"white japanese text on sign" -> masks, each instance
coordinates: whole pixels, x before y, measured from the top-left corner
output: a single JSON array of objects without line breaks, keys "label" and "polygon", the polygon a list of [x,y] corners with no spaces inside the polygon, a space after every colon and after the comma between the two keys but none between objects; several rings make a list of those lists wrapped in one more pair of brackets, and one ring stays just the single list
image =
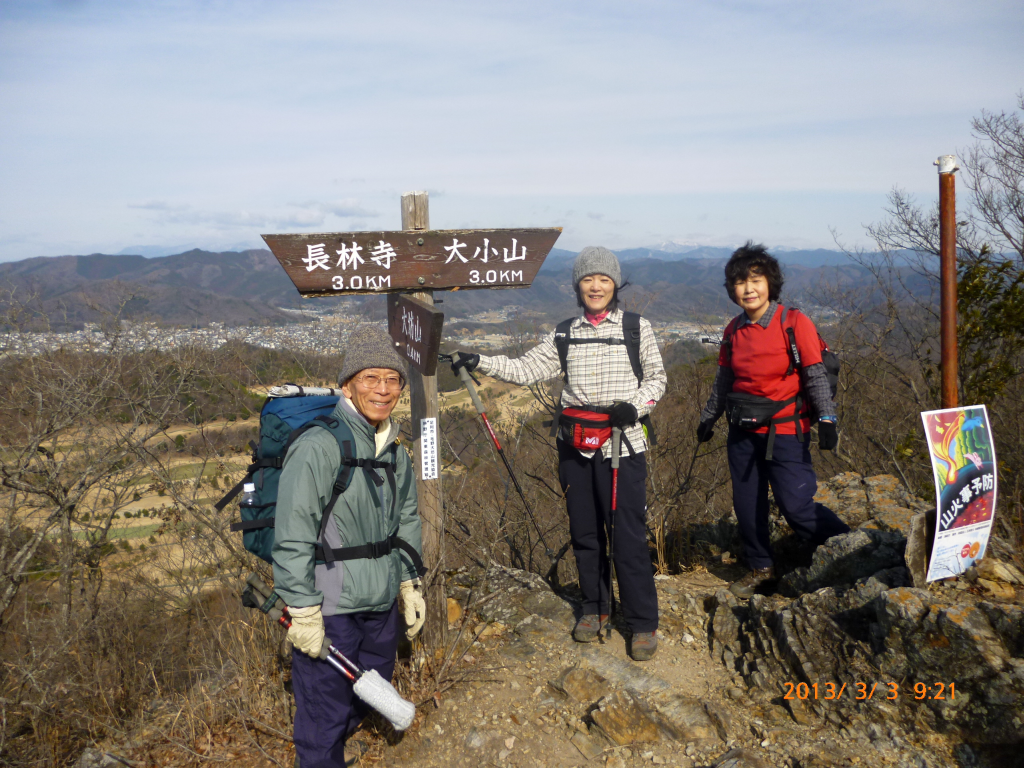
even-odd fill
[{"label": "white japanese text on sign", "polygon": [[420,420],[421,478],[425,480],[435,479],[439,478],[439,462],[437,432],[437,418],[425,418]]},{"label": "white japanese text on sign", "polygon": [[[393,263],[400,260],[390,243],[380,239],[375,245],[362,246],[354,240],[350,243],[342,243],[333,256],[326,251],[327,243],[307,244],[307,256],[302,258],[306,271],[323,270],[336,273],[331,276],[331,287],[335,290],[391,290],[391,275],[370,274],[366,275],[359,274],[359,268],[366,264],[367,257],[379,268],[390,270]],[[514,284],[523,282],[523,269],[503,268],[499,265],[526,260],[527,250],[525,245],[519,245],[516,238],[511,238],[511,243],[500,244],[487,237],[474,247],[472,254],[467,256],[470,246],[453,236],[452,244],[443,248],[448,255],[445,265],[456,261],[467,264],[493,265],[494,269],[469,269],[469,283],[474,284]]]}]

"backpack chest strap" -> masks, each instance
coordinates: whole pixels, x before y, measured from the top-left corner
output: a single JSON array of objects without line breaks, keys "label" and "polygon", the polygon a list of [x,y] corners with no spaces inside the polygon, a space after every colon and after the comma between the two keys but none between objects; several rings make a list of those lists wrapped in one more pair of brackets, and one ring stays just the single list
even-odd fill
[{"label": "backpack chest strap", "polygon": [[[379,488],[383,485],[384,481],[374,470],[379,469],[384,469],[390,480],[394,483],[394,463],[369,459],[357,459],[342,457],[341,461],[342,467],[355,467],[362,468],[366,474],[369,481]],[[339,472],[339,476],[334,485],[335,492],[342,494],[348,485],[350,473]],[[344,480],[342,474],[346,474]]]},{"label": "backpack chest strap", "polygon": [[587,344],[626,345],[625,339],[619,338],[582,338],[572,337],[566,342],[570,345]]}]

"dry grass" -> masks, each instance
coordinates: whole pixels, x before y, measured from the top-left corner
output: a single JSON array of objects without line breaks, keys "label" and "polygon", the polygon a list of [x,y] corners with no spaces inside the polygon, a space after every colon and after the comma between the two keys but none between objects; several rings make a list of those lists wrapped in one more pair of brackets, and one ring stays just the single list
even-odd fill
[{"label": "dry grass", "polygon": [[[175,423],[146,444],[145,469],[125,476],[131,492],[117,497],[121,515],[107,533],[114,548],[97,560],[59,559],[82,544],[73,534],[86,529],[79,516],[68,527],[70,538],[47,539],[38,552],[39,570],[31,571],[0,627],[0,762],[13,768],[72,765],[85,747],[112,745],[139,765],[291,765],[291,698],[287,689],[288,673],[279,656],[280,630],[259,614],[241,608],[238,591],[249,570],[264,566],[240,549],[240,537],[226,530],[236,510],[214,513],[210,503],[238,480],[248,458],[245,446],[257,423],[251,418],[194,425]],[[544,545],[559,550],[569,539],[553,441],[542,422],[541,408],[529,390],[484,382],[482,394],[536,519],[530,518],[463,392],[446,394],[441,422],[445,476],[445,569],[499,563],[546,574],[551,566]],[[693,433],[715,369],[712,359],[672,369],[669,390],[654,415],[660,443],[648,454],[651,558],[661,571],[701,570],[715,552],[716,521],[731,511],[731,497],[722,430],[711,443],[698,447]],[[814,456],[820,476],[842,471],[898,474],[917,491],[929,474],[917,445],[905,437],[915,427],[916,411],[908,414],[908,393],[869,360],[845,373],[841,418],[846,426],[842,453]],[[402,693],[424,707],[472,673],[461,662],[483,629],[467,618],[453,628],[451,646],[428,653],[417,646],[397,668],[396,683]],[[1024,523],[1021,510],[1023,384],[1015,382],[1004,398],[990,404],[1002,467],[999,533],[1020,543]],[[130,553],[111,539],[155,524],[154,519],[124,519],[123,514],[160,508],[160,533],[128,539]],[[365,727],[377,746],[371,756],[379,759],[393,732],[372,718]],[[556,573],[560,584],[571,584],[576,578],[572,557],[561,557]],[[99,489],[85,499],[98,509],[103,505]],[[884,385],[887,395],[880,399],[873,388]]]}]

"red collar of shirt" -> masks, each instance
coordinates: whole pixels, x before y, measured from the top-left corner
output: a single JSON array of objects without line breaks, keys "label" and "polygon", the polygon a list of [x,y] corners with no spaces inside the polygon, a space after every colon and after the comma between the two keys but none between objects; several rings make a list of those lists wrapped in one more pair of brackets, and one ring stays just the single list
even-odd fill
[{"label": "red collar of shirt", "polygon": [[586,320],[596,327],[598,324],[611,314],[611,310],[605,310],[604,312],[594,315],[586,311],[583,313]]}]

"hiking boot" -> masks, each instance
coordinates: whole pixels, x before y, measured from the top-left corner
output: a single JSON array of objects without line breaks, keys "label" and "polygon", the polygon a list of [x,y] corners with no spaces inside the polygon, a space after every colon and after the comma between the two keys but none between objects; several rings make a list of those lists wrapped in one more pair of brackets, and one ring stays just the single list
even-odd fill
[{"label": "hiking boot", "polygon": [[631,658],[637,661],[646,661],[651,659],[655,654],[657,650],[657,641],[656,632],[648,633],[636,633],[632,635],[630,646],[629,654]]},{"label": "hiking boot", "polygon": [[577,642],[586,643],[594,641],[598,636],[606,624],[608,619],[608,615],[586,614],[581,617],[575,626],[572,633],[573,637]]},{"label": "hiking boot", "polygon": [[359,738],[352,738],[345,743],[344,752],[344,756],[345,766],[354,766],[358,764],[363,756],[370,750],[370,746],[368,742]]},{"label": "hiking boot", "polygon": [[729,590],[737,597],[743,599],[748,599],[754,595],[763,584],[775,581],[775,572],[774,567],[766,567],[768,568],[754,569],[750,570],[743,578],[731,584]]}]

